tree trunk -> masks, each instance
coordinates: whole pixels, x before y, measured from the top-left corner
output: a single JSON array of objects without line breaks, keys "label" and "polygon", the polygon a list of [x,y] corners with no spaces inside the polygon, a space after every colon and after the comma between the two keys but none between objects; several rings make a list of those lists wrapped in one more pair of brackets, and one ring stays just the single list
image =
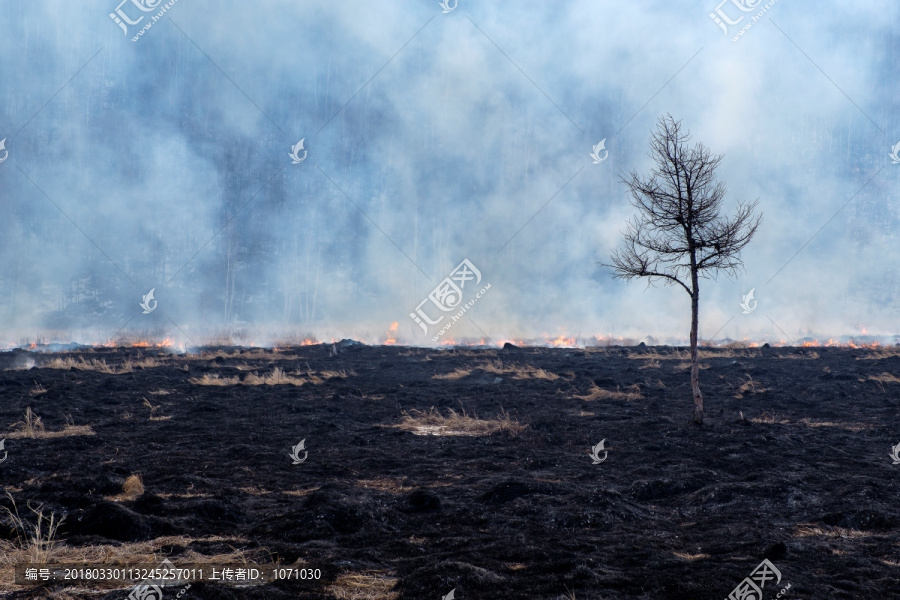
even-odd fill
[{"label": "tree trunk", "polygon": [[693,274],[693,291],[691,295],[691,307],[692,311],[690,339],[691,351],[691,383],[694,403],[693,420],[695,424],[702,425],[704,416],[703,400],[699,384],[699,362],[698,339],[698,319],[699,297],[698,278],[695,270]]}]

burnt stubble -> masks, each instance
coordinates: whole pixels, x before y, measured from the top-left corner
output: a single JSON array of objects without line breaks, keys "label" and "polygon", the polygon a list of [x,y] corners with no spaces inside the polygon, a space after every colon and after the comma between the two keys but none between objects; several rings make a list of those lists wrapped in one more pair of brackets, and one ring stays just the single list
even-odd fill
[{"label": "burnt stubble", "polygon": [[[702,428],[691,423],[690,357],[686,349],[666,347],[427,349],[346,345],[335,357],[331,344],[274,349],[212,348],[198,354],[171,355],[161,350],[126,348],[31,354],[33,368],[19,356],[0,373],[0,428],[14,424],[30,406],[48,431],[63,431],[68,420],[94,434],[47,437],[6,434],[9,459],[0,465],[0,481],[21,508],[28,502],[65,516],[52,560],[63,563],[92,547],[117,546],[124,562],[142,547],[177,563],[239,552],[248,562],[319,567],[323,580],[301,586],[285,583],[246,587],[194,583],[185,598],[439,598],[455,588],[455,598],[667,598],[722,599],[766,557],[779,568],[783,580],[765,587],[766,598],[791,583],[787,598],[887,598],[896,593],[900,564],[900,469],[887,454],[898,440],[900,350],[892,349],[804,348],[702,349],[700,371],[708,418]],[[15,586],[7,564],[2,587],[13,598],[49,597],[63,586]],[[124,598],[129,592],[85,583],[60,598]],[[121,497],[123,482],[139,473],[144,492],[133,499]],[[604,438],[607,460],[595,465],[588,453]],[[288,455],[302,438],[309,456],[299,465]],[[3,527],[0,536],[12,549],[15,536]]]}]

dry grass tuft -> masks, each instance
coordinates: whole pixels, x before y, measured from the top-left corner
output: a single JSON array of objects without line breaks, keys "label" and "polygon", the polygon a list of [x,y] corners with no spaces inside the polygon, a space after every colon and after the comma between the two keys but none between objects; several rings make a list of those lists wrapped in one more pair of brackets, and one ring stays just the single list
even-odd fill
[{"label": "dry grass tuft", "polygon": [[163,361],[152,357],[134,361],[126,361],[120,365],[110,365],[103,359],[94,359],[86,360],[82,357],[75,359],[71,357],[61,358],[57,357],[42,365],[44,368],[61,369],[69,370],[73,368],[81,370],[95,371],[107,374],[124,374],[133,372],[136,367],[145,368],[157,367],[163,365]]},{"label": "dry grass tuft", "polygon": [[416,487],[409,485],[405,485],[402,479],[384,477],[373,479],[360,479],[356,480],[356,485],[363,488],[370,489],[393,494],[403,494],[413,491]]},{"label": "dry grass tuft", "polygon": [[798,354],[790,353],[792,354],[782,354],[776,355],[776,358],[787,359],[807,359],[814,360],[819,358],[818,352],[812,351],[808,351]]},{"label": "dry grass tuft", "polygon": [[596,384],[593,383],[587,394],[583,396],[575,395],[575,397],[586,401],[601,400],[638,400],[642,398],[639,386],[635,384],[625,389],[629,391],[622,391],[619,387],[616,391],[607,390],[599,388]]},{"label": "dry grass tuft", "polygon": [[8,491],[7,495],[12,505],[12,509],[3,506],[6,513],[5,523],[16,536],[15,543],[0,541],[0,565],[7,566],[14,565],[20,562],[40,563],[44,564],[49,562],[53,555],[57,542],[55,538],[58,528],[65,518],[56,519],[54,512],[47,517],[41,504],[36,508],[31,506],[30,501],[27,505],[29,509],[35,516],[34,522],[28,522],[25,518],[21,517],[14,499]]},{"label": "dry grass tuft", "polygon": [[288,385],[301,386],[308,383],[319,385],[330,379],[337,378],[346,378],[357,375],[354,371],[340,370],[324,371],[318,374],[308,369],[305,373],[297,372],[289,373],[280,367],[275,367],[271,372],[261,375],[255,373],[248,373],[243,379],[239,377],[223,378],[216,374],[205,374],[199,378],[191,378],[190,383],[197,385],[222,386],[233,385]]},{"label": "dry grass tuft", "polygon": [[[92,436],[96,434],[89,425],[75,426],[66,425],[62,430],[56,431],[45,431],[36,435],[37,438],[42,439],[46,439],[63,437],[82,436]],[[17,437],[14,433],[10,438]]]},{"label": "dry grass tuft", "polygon": [[43,364],[41,367],[55,369],[63,369],[67,370],[74,368],[85,370],[99,370],[103,372],[108,372],[110,368],[104,360],[91,359],[90,361],[85,361],[83,357],[77,360],[71,357],[61,358],[57,357],[50,360]]},{"label": "dry grass tuft", "polygon": [[547,371],[542,368],[529,367],[525,374],[518,374],[513,378],[518,379],[525,379],[530,378],[554,381],[560,378],[560,375]]},{"label": "dry grass tuft", "polygon": [[559,375],[531,365],[517,366],[519,365],[504,365],[500,360],[487,363],[476,367],[488,373],[503,375],[513,375],[513,379],[538,379],[554,381],[560,378]]},{"label": "dry grass tuft", "polygon": [[314,487],[301,490],[289,490],[281,491],[280,494],[296,497],[305,497],[317,491],[322,488],[319,486],[314,486]]},{"label": "dry grass tuft", "polygon": [[859,424],[825,421],[813,421],[809,418],[801,419],[800,423],[808,427],[814,428],[821,427],[833,427],[846,430],[846,431],[857,432],[871,429],[874,427],[869,424]]},{"label": "dry grass tuft", "polygon": [[548,371],[542,368],[538,368],[531,365],[504,365],[502,361],[498,360],[483,363],[470,368],[457,368],[453,371],[449,373],[437,374],[433,375],[432,379],[445,380],[457,380],[471,375],[474,371],[479,370],[492,374],[499,375],[512,375],[514,379],[538,379],[554,381],[560,378],[560,375]]},{"label": "dry grass tuft", "polygon": [[886,372],[884,372],[879,375],[873,376],[869,376],[868,379],[870,381],[876,381],[882,383],[900,383],[900,377]]},{"label": "dry grass tuft", "polygon": [[766,392],[768,390],[763,387],[757,382],[752,379],[752,377],[748,376],[748,380],[741,385],[734,397],[740,399],[741,399],[747,394],[757,394]]},{"label": "dry grass tuft", "polygon": [[123,499],[134,500],[142,495],[145,490],[140,474],[132,474],[123,482],[122,495]]},{"label": "dry grass tuft", "polygon": [[346,573],[339,575],[333,583],[327,587],[327,591],[338,600],[394,600],[400,595],[394,589],[398,579],[386,571],[371,570],[359,572]]},{"label": "dry grass tuft", "polygon": [[760,417],[747,419],[753,423],[764,424],[795,425],[800,425],[811,428],[826,427],[833,427],[853,432],[857,432],[872,429],[872,425],[866,424],[847,423],[827,421],[814,421],[808,418],[804,418],[798,421],[792,421],[788,419],[780,419],[773,415],[764,412]]},{"label": "dry grass tuft", "polygon": [[[738,353],[733,350],[740,348],[746,348],[743,346],[735,346],[734,345],[722,347],[725,349],[708,350],[698,349],[698,355],[699,359],[724,358],[748,357],[753,355],[745,352]],[[690,352],[687,350],[688,358],[690,358]]]},{"label": "dry grass tuft", "polygon": [[[676,370],[684,371],[686,370],[690,370],[692,366],[692,362],[683,362],[675,365]],[[699,363],[699,370],[705,370],[710,368],[710,364]]]},{"label": "dry grass tuft", "polygon": [[222,378],[217,374],[205,374],[199,378],[191,378],[189,382],[196,385],[216,386],[239,385],[241,382],[238,377],[226,378]]},{"label": "dry grass tuft", "polygon": [[520,424],[517,420],[512,419],[506,411],[501,411],[499,415],[492,419],[479,419],[476,415],[470,416],[464,411],[459,413],[449,408],[446,417],[433,407],[428,411],[412,410],[408,412],[404,411],[401,423],[393,426],[420,435],[453,436],[472,436],[489,435],[499,432],[506,432],[514,436],[522,432],[528,426]]},{"label": "dry grass tuft", "polygon": [[546,370],[542,368],[537,368],[530,365],[519,367],[512,367],[509,372],[513,375],[513,379],[521,380],[528,379],[538,379],[550,381],[554,381],[560,379],[560,375]]},{"label": "dry grass tuft", "polygon": [[457,368],[453,372],[445,374],[437,374],[432,377],[433,379],[444,380],[457,380],[467,376],[471,374],[472,370]]},{"label": "dry grass tuft", "polygon": [[875,349],[863,356],[858,358],[862,360],[878,360],[888,358],[892,358],[900,356],[900,346],[894,346],[892,347],[884,347]]},{"label": "dry grass tuft", "polygon": [[171,418],[172,417],[157,417],[155,413],[160,407],[160,405],[152,405],[145,397],[143,400],[143,405],[150,409],[149,420],[153,421],[164,420]]},{"label": "dry grass tuft", "polygon": [[684,560],[692,561],[697,560],[703,559],[710,558],[710,555],[703,553],[693,554],[681,552],[672,552],[675,556]]},{"label": "dry grass tuft", "polygon": [[858,538],[871,537],[870,533],[858,530],[811,523],[801,523],[795,527],[794,537],[815,537],[838,538]]},{"label": "dry grass tuft", "polygon": [[[251,371],[256,370],[260,367],[256,365],[251,365],[246,363],[242,363],[242,364],[233,366],[237,369],[241,371]],[[269,361],[271,363],[275,361]]]},{"label": "dry grass tuft", "polygon": [[17,422],[10,426],[10,428],[15,429],[17,433],[24,437],[36,438],[39,433],[43,433],[45,428],[40,417],[36,416],[32,411],[31,407],[28,406],[24,415],[24,421]]},{"label": "dry grass tuft", "polygon": [[246,494],[256,496],[261,496],[273,493],[268,490],[254,486],[247,486],[239,488],[240,491]]},{"label": "dry grass tuft", "polygon": [[775,414],[770,415],[764,411],[760,417],[747,419],[751,422],[761,424],[785,424],[783,425],[791,424],[791,421],[784,419],[778,419]]},{"label": "dry grass tuft", "polygon": [[281,367],[275,367],[272,372],[259,377],[256,373],[248,374],[241,383],[245,385],[289,385],[302,386],[310,380],[287,374]]},{"label": "dry grass tuft", "polygon": [[323,371],[319,373],[320,377],[326,380],[337,378],[343,378],[345,379],[357,375],[353,370],[348,371],[341,369],[343,370],[331,371]]},{"label": "dry grass tuft", "polygon": [[40,417],[36,416],[32,411],[30,407],[27,407],[23,420],[9,426],[9,428],[16,430],[6,436],[10,439],[26,438],[43,439],[87,435],[95,435],[90,426],[85,425],[81,426],[74,425],[71,415],[66,415],[66,424],[62,430],[58,431],[47,431]]}]

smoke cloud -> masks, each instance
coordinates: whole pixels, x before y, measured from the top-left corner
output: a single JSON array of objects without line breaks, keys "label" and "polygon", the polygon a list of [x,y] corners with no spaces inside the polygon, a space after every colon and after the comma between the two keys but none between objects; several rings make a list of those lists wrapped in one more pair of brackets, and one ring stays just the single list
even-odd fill
[{"label": "smoke cloud", "polygon": [[[702,282],[700,336],[761,341],[870,334],[894,339],[900,319],[897,185],[900,169],[888,155],[900,139],[898,73],[900,6],[885,0],[853,5],[828,0],[809,7],[781,0],[752,22],[766,2],[745,13],[734,3],[695,3],[689,8],[670,2],[477,3],[463,0],[448,14],[433,0],[418,2],[252,2],[181,0],[133,42],[132,37],[167,4],[142,0],[88,0],[81,2],[4,3],[0,8],[0,128],[8,156],[0,168],[0,343],[10,345],[37,338],[101,344],[111,338],[168,337],[189,345],[226,335],[249,344],[307,336],[432,344],[409,315],[464,258],[477,267],[491,288],[446,335],[458,340],[614,336],[685,340],[689,326],[689,298],[681,289],[618,281],[603,267],[633,211],[620,176],[651,169],[647,142],[659,116],[670,113],[715,153],[725,155],[718,176],[728,186],[727,210],[757,197],[765,217],[759,232],[744,252],[745,275]],[[709,15],[719,8],[734,21],[726,35]],[[596,165],[588,154],[604,138],[608,159]],[[747,315],[738,304],[752,288],[759,306]],[[294,165],[288,153],[303,138],[307,158]],[[157,308],[145,315],[139,303],[152,287]],[[110,15],[119,9],[137,24],[120,27]]]}]

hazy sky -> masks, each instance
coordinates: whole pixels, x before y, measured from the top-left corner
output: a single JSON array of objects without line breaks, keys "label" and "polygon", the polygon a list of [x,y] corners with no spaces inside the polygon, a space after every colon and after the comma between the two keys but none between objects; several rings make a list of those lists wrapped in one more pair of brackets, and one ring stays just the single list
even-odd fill
[{"label": "hazy sky", "polygon": [[[611,335],[685,339],[689,328],[689,299],[682,289],[617,281],[603,267],[633,209],[619,178],[630,170],[648,171],[647,140],[659,116],[670,113],[715,153],[725,155],[718,176],[728,186],[727,211],[739,200],[758,199],[765,221],[745,252],[745,275],[702,282],[700,337],[770,339],[900,333],[900,293],[897,190],[900,168],[888,155],[899,141],[900,4],[886,0],[854,3],[746,0],[729,0],[717,7],[733,24],[725,34],[712,18],[717,2],[476,2],[462,0],[447,14],[436,0],[408,2],[178,0],[155,22],[167,3],[155,0],[3,1],[0,5],[0,160],[0,336],[3,344],[42,335],[88,342],[149,331],[200,341],[214,332],[242,330],[256,342],[291,333],[379,340],[396,320],[400,342],[430,345],[435,328],[424,334],[408,315],[466,258],[491,286],[444,338]],[[747,315],[738,304],[751,288],[759,305]],[[607,159],[596,165],[588,154],[604,138]],[[144,315],[139,303],[152,287],[157,309]],[[302,138],[307,158],[295,165],[288,154]],[[118,9],[126,31],[109,16]]]}]

